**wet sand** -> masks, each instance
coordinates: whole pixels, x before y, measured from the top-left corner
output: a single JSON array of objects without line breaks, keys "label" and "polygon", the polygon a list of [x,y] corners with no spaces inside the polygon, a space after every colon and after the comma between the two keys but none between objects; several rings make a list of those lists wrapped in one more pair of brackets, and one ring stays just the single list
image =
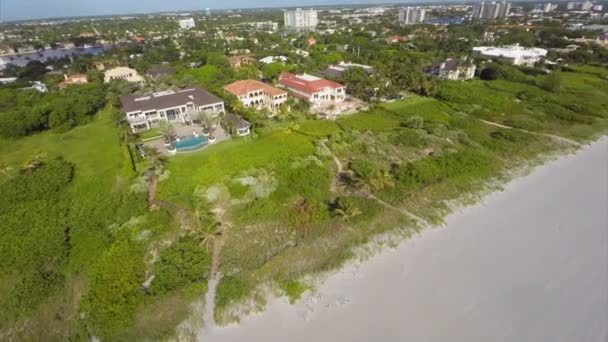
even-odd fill
[{"label": "wet sand", "polygon": [[288,305],[286,298],[270,299],[265,312],[242,318],[241,324],[199,332],[200,341],[435,341],[499,341],[608,342],[608,137],[574,154],[565,156],[536,169],[530,174],[506,184],[504,191],[491,194],[480,204],[462,209],[448,217],[444,227],[428,230],[393,249],[389,249],[361,264],[352,264],[327,278],[315,294],[307,294],[297,305]]}]

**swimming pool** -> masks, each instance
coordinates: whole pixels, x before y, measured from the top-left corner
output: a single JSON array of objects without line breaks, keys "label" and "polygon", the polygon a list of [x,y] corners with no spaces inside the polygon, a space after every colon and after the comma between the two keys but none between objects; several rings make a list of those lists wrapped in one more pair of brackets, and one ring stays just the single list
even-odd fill
[{"label": "swimming pool", "polygon": [[175,150],[178,152],[182,152],[196,150],[208,144],[208,138],[203,136],[186,136],[184,137],[180,137],[180,141],[174,143]]}]

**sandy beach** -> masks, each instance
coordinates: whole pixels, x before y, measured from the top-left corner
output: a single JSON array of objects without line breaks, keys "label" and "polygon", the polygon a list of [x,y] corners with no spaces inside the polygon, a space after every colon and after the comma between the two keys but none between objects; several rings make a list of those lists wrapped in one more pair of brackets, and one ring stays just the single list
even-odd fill
[{"label": "sandy beach", "polygon": [[243,318],[239,325],[213,328],[199,333],[199,341],[468,341],[499,341],[608,342],[608,138],[604,139],[572,155],[567,155],[538,168],[528,175],[508,183],[504,191],[490,194],[480,204],[462,209],[448,217],[444,227],[427,230],[394,249],[387,249],[362,264],[354,263],[327,278],[314,294],[307,293],[297,305],[290,305],[285,298],[270,299],[265,312]]}]

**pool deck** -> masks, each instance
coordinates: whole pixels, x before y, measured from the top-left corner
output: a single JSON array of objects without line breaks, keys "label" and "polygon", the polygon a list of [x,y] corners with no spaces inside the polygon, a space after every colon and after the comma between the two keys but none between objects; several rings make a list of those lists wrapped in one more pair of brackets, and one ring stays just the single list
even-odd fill
[{"label": "pool deck", "polygon": [[[184,136],[189,136],[193,135],[194,130],[202,136],[202,127],[198,125],[186,126],[188,125],[175,125],[174,130],[175,134],[181,137]],[[156,149],[161,155],[169,156],[174,155],[169,153],[167,149],[164,145],[164,140],[162,138],[154,140],[143,143],[147,147]],[[214,129],[214,136],[216,137],[216,141],[212,144],[214,144],[230,139],[230,135],[219,125]],[[208,147],[211,143],[201,148],[190,151],[181,152],[178,154],[185,153],[191,153],[199,151],[204,149]]]}]

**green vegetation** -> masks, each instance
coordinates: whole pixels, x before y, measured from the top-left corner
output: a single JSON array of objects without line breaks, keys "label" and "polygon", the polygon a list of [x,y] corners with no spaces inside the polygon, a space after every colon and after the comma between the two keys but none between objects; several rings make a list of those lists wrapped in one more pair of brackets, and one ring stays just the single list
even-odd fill
[{"label": "green vegetation", "polygon": [[19,137],[47,129],[53,129],[59,131],[66,131],[78,125],[89,122],[95,113],[104,106],[106,99],[104,87],[96,83],[76,87],[72,86],[60,93],[51,93],[43,95],[34,90],[22,91],[8,88],[0,89],[0,135],[7,137]]},{"label": "green vegetation", "polygon": [[281,283],[281,288],[285,294],[288,298],[291,304],[293,304],[299,300],[305,291],[309,290],[309,287],[302,283],[297,281],[285,281]]},{"label": "green vegetation", "polygon": [[[228,275],[219,283],[215,317],[220,323],[236,319],[230,308],[255,296],[260,285],[270,281],[278,283],[293,301],[302,289],[295,279],[300,275],[323,271],[339,265],[350,256],[352,248],[378,234],[399,227],[405,236],[417,230],[418,226],[400,211],[388,208],[363,194],[372,193],[382,200],[436,224],[450,211],[444,200],[459,199],[465,194],[483,190],[485,182],[502,175],[506,170],[563,147],[560,142],[548,136],[531,134],[517,129],[506,129],[484,123],[480,119],[506,124],[514,122],[533,122],[542,103],[549,106],[575,94],[585,96],[588,102],[604,101],[600,95],[605,89],[584,94],[567,82],[580,82],[582,87],[602,81],[592,75],[564,71],[559,77],[564,80],[559,88],[549,92],[544,89],[546,75],[527,76],[523,82],[506,80],[445,83],[437,98],[415,96],[378,106],[367,112],[344,117],[336,121],[304,121],[259,131],[259,136],[253,140],[238,140],[211,147],[201,153],[174,157],[166,165],[172,176],[160,184],[160,193],[163,198],[185,205],[194,197],[222,188],[226,190],[223,200],[214,204],[226,210],[225,218],[230,224],[221,255],[223,274]],[[570,136],[578,140],[587,140],[604,131],[605,109],[597,108],[593,121],[578,123],[576,129],[571,125],[553,123],[537,126],[539,132]],[[318,140],[328,138],[329,150],[348,168],[333,192],[331,184],[336,168],[329,152],[318,145]],[[522,90],[535,96],[527,111],[516,100]],[[580,106],[579,112],[590,111]]]},{"label": "green vegetation", "polygon": [[[25,68],[9,67],[2,75],[20,77],[16,83],[0,86],[0,213],[3,237],[0,243],[0,336],[9,340],[89,341],[94,336],[111,341],[164,340],[174,338],[176,328],[190,313],[190,303],[204,295],[210,275],[218,266],[222,276],[217,288],[215,317],[220,324],[238,319],[239,305],[262,305],[266,289],[277,289],[293,303],[310,287],[301,280],[338,267],[354,255],[356,248],[385,232],[406,238],[428,223],[439,223],[452,207],[449,200],[475,200],[476,194],[508,178],[510,170],[608,133],[608,52],[597,44],[577,43],[581,48],[567,53],[550,50],[548,59],[565,62],[525,68],[476,60],[480,79],[464,82],[440,81],[424,72],[429,65],[469,54],[474,43],[483,40],[485,32],[496,32],[497,43],[563,48],[572,43],[563,36],[596,38],[600,32],[568,31],[564,22],[547,22],[528,30],[525,25],[500,25],[494,22],[447,26],[397,26],[392,12],[358,24],[326,12],[317,28],[335,32],[280,35],[253,26],[250,22],[282,20],[280,10],[240,11],[238,15],[218,14],[211,19],[194,13],[197,29],[180,31],[173,17],[140,16],[127,20],[104,19],[59,23],[47,26],[4,23],[5,49],[53,47],[63,43],[90,44],[103,39],[115,45],[101,56],[86,56],[29,63]],[[204,151],[165,158],[150,150],[146,159],[139,158],[135,143],[172,133],[171,124],[132,136],[119,111],[120,96],[199,85],[225,100],[227,111],[242,115],[253,124],[253,135],[208,146]],[[337,80],[348,86],[348,93],[369,103],[370,110],[329,121],[311,119],[309,104],[292,98],[274,118],[247,108],[222,88],[237,79],[261,79],[275,84],[281,71],[315,73],[341,61],[371,65],[375,74],[354,67]],[[120,80],[105,84],[96,63],[104,63],[106,68],[129,65],[143,75],[154,65],[175,69],[176,73],[139,86]],[[284,55],[285,62],[231,67],[228,56],[251,53],[255,59]],[[46,73],[50,70],[87,74],[90,84],[60,90],[61,75]],[[26,89],[32,81],[43,81],[49,88],[48,94]]]},{"label": "green vegetation", "polygon": [[[174,223],[164,210],[149,212],[145,193],[133,191],[131,173],[125,174],[124,167],[132,162],[124,156],[111,110],[107,109],[100,112],[91,123],[77,127],[65,133],[45,132],[16,140],[2,140],[0,145],[3,168],[0,180],[2,208],[0,216],[4,223],[1,230],[4,236],[0,248],[4,261],[0,269],[0,304],[2,308],[0,330],[4,333],[16,326],[25,327],[22,331],[9,333],[20,339],[36,339],[44,334],[46,340],[87,339],[90,334],[114,340],[130,340],[129,336],[157,338],[171,333],[175,325],[188,314],[188,310],[157,305],[162,302],[187,308],[186,300],[201,283],[206,285],[206,249],[191,238],[183,237],[175,247],[171,246],[158,254],[163,263],[154,267],[159,284],[151,283],[155,291],[142,292],[142,284],[146,279],[144,273],[151,270],[145,263],[147,252],[161,236],[166,239],[174,234]],[[173,261],[182,267],[179,278],[173,278],[174,268],[168,267]],[[141,328],[142,321],[159,329]],[[174,315],[160,314],[166,311]]]}]

